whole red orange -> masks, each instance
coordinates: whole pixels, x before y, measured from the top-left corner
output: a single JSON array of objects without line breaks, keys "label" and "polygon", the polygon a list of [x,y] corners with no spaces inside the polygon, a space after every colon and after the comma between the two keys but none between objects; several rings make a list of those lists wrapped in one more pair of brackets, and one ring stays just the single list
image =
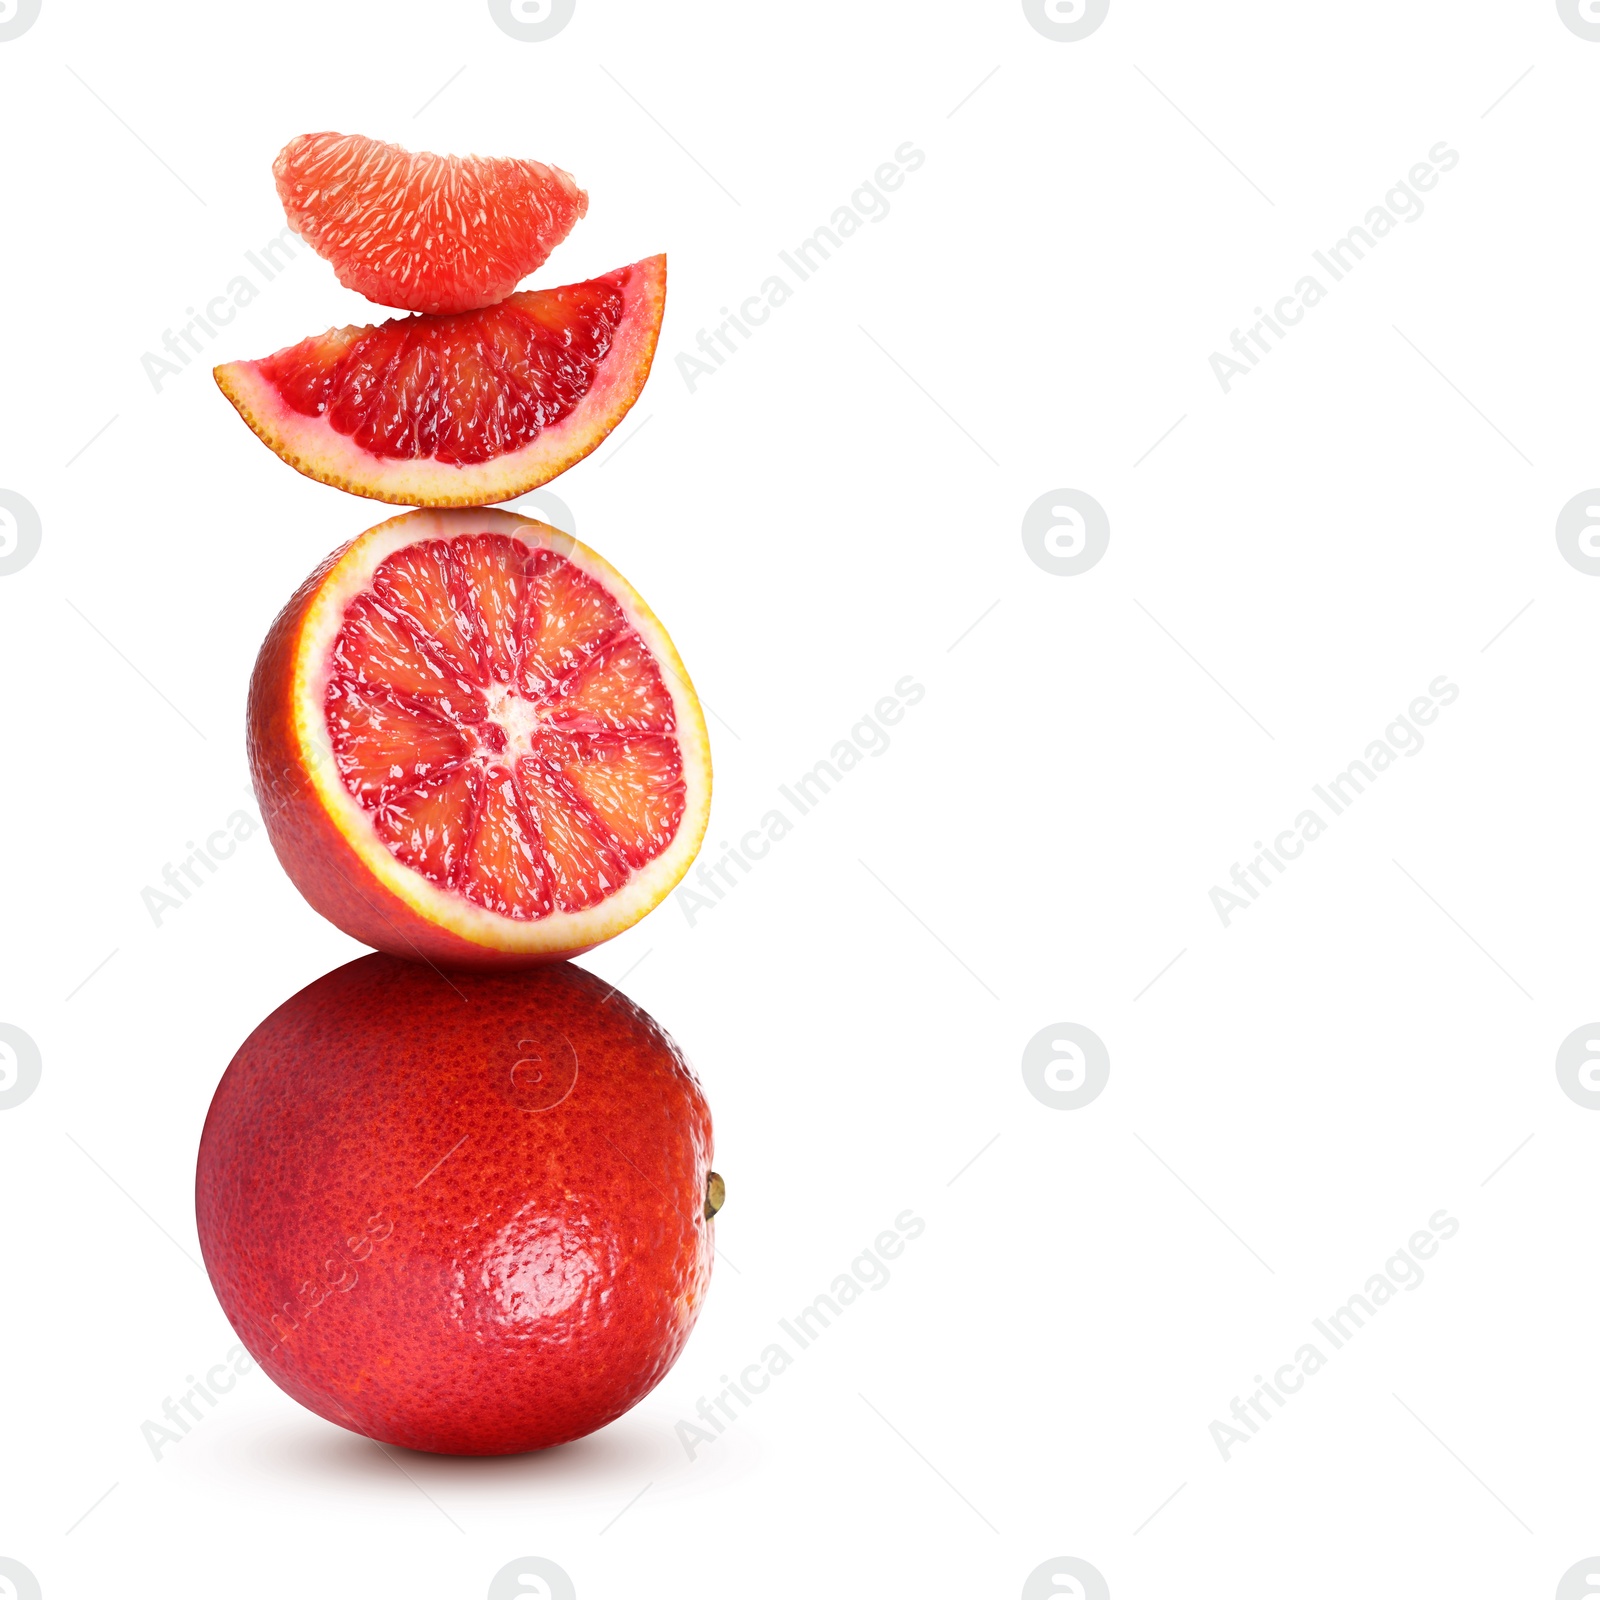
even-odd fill
[{"label": "whole red orange", "polygon": [[209,1274],[227,1316],[256,1360],[287,1393],[321,1416],[386,1443],[440,1453],[482,1455],[524,1452],[578,1438],[622,1415],[658,1382],[678,1357],[707,1292],[721,1179],[711,1172],[711,1118],[693,1071],[667,1032],[610,985],[566,962],[514,973],[440,972],[385,955],[367,955],[314,982],[260,1023],[228,1066],[206,1119],[197,1168],[198,1231]]}]

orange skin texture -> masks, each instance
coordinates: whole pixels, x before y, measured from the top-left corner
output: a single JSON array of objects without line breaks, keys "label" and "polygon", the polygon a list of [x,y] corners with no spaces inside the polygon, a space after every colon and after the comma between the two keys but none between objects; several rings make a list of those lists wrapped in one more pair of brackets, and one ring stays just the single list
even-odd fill
[{"label": "orange skin texture", "polygon": [[225,1313],[254,1358],[284,1391],[322,1417],[387,1444],[446,1454],[499,1456],[576,1440],[622,1415],[659,1382],[681,1352],[709,1286],[714,1225],[703,1215],[712,1155],[712,1120],[692,1070],[672,1040],[649,1016],[592,974],[566,964],[508,973],[439,974],[385,955],[368,955],[316,981],[270,1015],[242,1045],[219,1085],[202,1134],[196,1185],[197,1222],[206,1266]]},{"label": "orange skin texture", "polygon": [[303,583],[270,628],[252,674],[247,713],[248,753],[255,790],[269,838],[286,873],[314,909],[353,937],[379,951],[449,967],[511,968],[573,956],[592,946],[541,955],[495,949],[474,943],[423,917],[372,874],[320,804],[315,802],[294,733],[293,672],[301,632],[308,609],[324,579],[349,548],[348,544],[333,552]]}]

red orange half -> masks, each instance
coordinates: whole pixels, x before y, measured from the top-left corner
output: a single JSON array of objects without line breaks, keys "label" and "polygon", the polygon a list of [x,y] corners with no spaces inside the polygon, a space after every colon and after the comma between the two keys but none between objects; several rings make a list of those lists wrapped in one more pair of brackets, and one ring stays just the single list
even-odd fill
[{"label": "red orange half", "polygon": [[548,525],[501,510],[417,511],[378,525],[327,559],[302,585],[267,634],[249,690],[249,750],[256,791],[279,860],[313,907],[360,941],[400,956],[448,965],[513,965],[578,953],[632,926],[672,890],[696,855],[710,810],[711,766],[705,723],[696,694],[667,632],[629,583],[594,551]]}]

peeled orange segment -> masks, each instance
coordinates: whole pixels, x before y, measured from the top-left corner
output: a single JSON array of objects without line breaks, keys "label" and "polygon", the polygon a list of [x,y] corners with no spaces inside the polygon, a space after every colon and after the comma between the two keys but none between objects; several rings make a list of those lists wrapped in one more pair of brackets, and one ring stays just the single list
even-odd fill
[{"label": "peeled orange segment", "polygon": [[351,935],[380,949],[445,965],[513,964],[577,953],[631,926],[671,891],[698,851],[710,804],[710,759],[702,710],[669,638],[635,591],[593,551],[547,525],[500,510],[415,511],[374,528],[318,568],[274,624],[258,658],[250,697],[250,752],[257,793],[280,861],[313,906]]},{"label": "peeled orange segment", "polygon": [[327,132],[297,136],[284,147],[272,165],[279,195],[293,230],[332,264],[341,283],[381,305],[428,313],[460,312],[496,304],[541,265],[587,210],[588,197],[567,172],[535,161],[417,154],[364,136]]},{"label": "peeled orange segment", "polygon": [[279,457],[309,477],[371,499],[421,506],[482,505],[515,497],[550,480],[595,449],[630,409],[649,376],[665,302],[666,259],[658,255],[581,284],[519,293],[489,308],[455,315],[401,318],[376,326],[333,329],[259,360],[234,362],[215,368],[216,381],[250,427]]}]

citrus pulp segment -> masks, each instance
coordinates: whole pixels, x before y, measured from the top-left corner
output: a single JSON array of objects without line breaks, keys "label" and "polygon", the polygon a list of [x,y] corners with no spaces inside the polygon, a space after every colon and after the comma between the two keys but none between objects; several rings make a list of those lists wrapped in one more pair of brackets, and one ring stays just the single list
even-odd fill
[{"label": "citrus pulp segment", "polygon": [[414,153],[364,136],[328,132],[296,136],[278,155],[272,168],[280,198],[292,229],[333,266],[340,283],[382,305],[429,313],[459,312],[492,305],[513,291],[521,279],[538,268],[587,210],[588,198],[568,172],[533,161]]}]

